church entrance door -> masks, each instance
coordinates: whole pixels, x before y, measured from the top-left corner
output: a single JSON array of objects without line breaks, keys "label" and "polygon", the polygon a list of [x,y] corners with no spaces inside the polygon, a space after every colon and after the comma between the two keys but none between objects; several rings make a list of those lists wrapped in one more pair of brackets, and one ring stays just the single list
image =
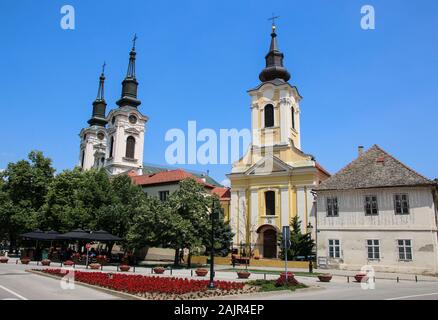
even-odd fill
[{"label": "church entrance door", "polygon": [[268,229],[264,231],[263,236],[263,257],[266,258],[276,258],[277,256],[277,232],[272,229]]}]

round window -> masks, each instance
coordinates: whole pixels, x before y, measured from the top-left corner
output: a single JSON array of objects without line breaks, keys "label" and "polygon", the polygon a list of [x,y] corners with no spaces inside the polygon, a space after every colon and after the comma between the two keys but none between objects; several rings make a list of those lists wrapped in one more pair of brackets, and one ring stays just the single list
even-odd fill
[{"label": "round window", "polygon": [[137,123],[137,117],[134,115],[130,115],[129,117],[129,121],[132,125],[133,124]]},{"label": "round window", "polygon": [[103,140],[105,137],[104,133],[103,132],[99,132],[97,135],[97,136],[99,140]]}]

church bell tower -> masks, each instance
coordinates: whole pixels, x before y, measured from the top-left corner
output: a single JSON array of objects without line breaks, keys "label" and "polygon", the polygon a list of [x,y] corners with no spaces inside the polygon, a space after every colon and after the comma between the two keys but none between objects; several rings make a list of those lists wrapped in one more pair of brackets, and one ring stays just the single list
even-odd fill
[{"label": "church bell tower", "polygon": [[88,121],[89,127],[82,129],[79,135],[81,139],[80,150],[79,165],[84,171],[95,167],[96,169],[104,167],[105,162],[106,146],[107,141],[106,128],[107,121],[105,115],[107,105],[104,96],[104,87],[105,77],[104,72],[105,64],[104,64],[100,78],[97,97],[93,104],[93,110],[91,119]]},{"label": "church bell tower", "polygon": [[133,46],[130,55],[127,73],[125,78],[122,83],[122,92],[121,97],[117,102],[118,108],[112,110],[107,117],[108,125],[107,131],[108,139],[106,154],[105,168],[111,175],[118,174],[134,170],[139,174],[142,174],[143,161],[144,143],[145,125],[149,118],[143,115],[138,109],[141,103],[137,96],[138,86],[138,82],[136,78],[136,51],[135,44],[137,37],[133,39]]}]

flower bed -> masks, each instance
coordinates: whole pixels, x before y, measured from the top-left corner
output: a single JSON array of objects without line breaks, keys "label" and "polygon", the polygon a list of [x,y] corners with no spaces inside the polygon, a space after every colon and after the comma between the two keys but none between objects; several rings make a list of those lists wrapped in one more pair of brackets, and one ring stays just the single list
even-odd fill
[{"label": "flower bed", "polygon": [[[194,280],[170,277],[132,275],[116,273],[112,274],[100,272],[92,272],[74,271],[75,281],[103,287],[148,298],[157,299],[194,299],[209,296],[234,294],[238,294],[257,291],[255,287],[245,287],[244,283],[221,281],[215,281],[216,290],[213,291],[207,290],[208,280]],[[54,269],[34,270],[56,276],[63,277],[71,270]]]}]

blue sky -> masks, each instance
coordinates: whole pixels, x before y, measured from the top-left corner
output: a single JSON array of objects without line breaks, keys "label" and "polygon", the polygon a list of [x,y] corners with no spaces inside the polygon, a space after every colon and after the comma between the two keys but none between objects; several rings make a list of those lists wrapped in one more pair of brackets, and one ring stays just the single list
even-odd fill
[{"label": "blue sky", "polygon": [[[302,149],[314,155],[332,174],[356,157],[358,144],[367,148],[376,143],[408,165],[430,178],[438,177],[437,161],[438,153],[437,123],[438,115],[438,2],[434,0],[409,1],[391,0],[377,1],[335,0],[290,1],[224,0],[144,1],[18,0],[0,2],[0,36],[2,40],[0,55],[1,115],[0,169],[6,167],[7,163],[24,158],[30,150],[39,149],[52,158],[58,171],[77,165],[79,151],[79,132],[91,115],[91,102],[96,96],[99,72],[104,59],[107,63],[106,99],[110,108],[115,107],[115,101],[119,98],[133,34],[138,33],[137,77],[140,83],[139,97],[142,101],[141,111],[150,117],[145,140],[145,163],[165,164],[164,153],[169,144],[163,140],[166,131],[172,128],[186,129],[188,120],[196,120],[198,128],[250,128],[249,98],[246,91],[258,84],[258,75],[264,64],[264,58],[269,46],[270,22],[266,20],[274,12],[282,17],[277,21],[279,45],[285,56],[285,63],[292,76],[291,83],[297,87],[304,98],[301,105]],[[360,28],[361,7],[366,4],[374,5],[376,12],[376,30],[366,32]],[[60,8],[67,3],[76,9],[76,30],[60,29]],[[222,182],[231,165],[193,165],[184,168],[210,172],[213,177]]]}]

